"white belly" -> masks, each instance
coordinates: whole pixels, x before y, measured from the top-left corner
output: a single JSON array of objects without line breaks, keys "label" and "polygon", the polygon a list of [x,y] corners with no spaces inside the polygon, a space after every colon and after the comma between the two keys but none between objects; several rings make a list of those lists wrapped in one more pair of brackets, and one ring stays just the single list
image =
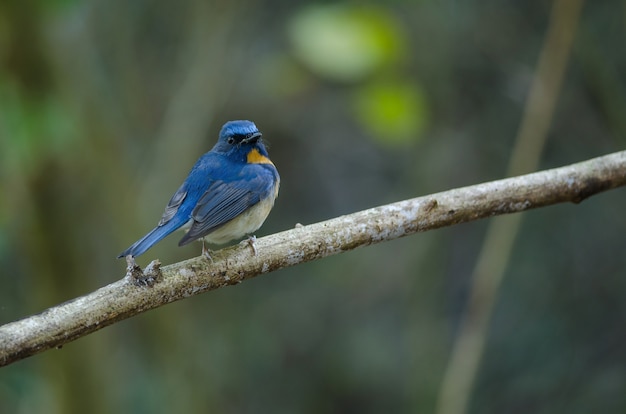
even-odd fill
[{"label": "white belly", "polygon": [[[254,206],[235,218],[204,237],[205,241],[212,244],[224,244],[232,240],[237,239],[250,234],[259,229],[264,222],[273,207],[275,199],[278,195],[279,183],[277,182],[275,188],[274,194],[266,199],[261,201]],[[194,220],[189,220],[186,224],[181,227],[181,230],[188,231]],[[197,240],[202,242],[202,237]]]},{"label": "white belly", "polygon": [[[225,244],[232,240],[240,238],[250,234],[259,229],[264,222],[273,207],[276,198],[278,194],[280,182],[277,181],[274,188],[274,193],[269,197],[261,201],[254,206],[238,216],[202,238],[198,238],[198,242],[204,240],[209,243],[214,244]],[[193,223],[193,218],[186,223],[180,229],[187,232]]]},{"label": "white belly", "polygon": [[203,238],[209,243],[216,244],[223,244],[250,234],[259,229],[269,214],[274,204],[274,196],[261,201],[234,219],[228,222]]}]

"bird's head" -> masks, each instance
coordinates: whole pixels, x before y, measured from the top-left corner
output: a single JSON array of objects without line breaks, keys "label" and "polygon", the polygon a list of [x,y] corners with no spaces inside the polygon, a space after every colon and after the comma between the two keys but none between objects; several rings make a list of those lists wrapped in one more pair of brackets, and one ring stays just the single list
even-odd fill
[{"label": "bird's head", "polygon": [[225,146],[239,146],[249,144],[253,144],[260,139],[262,135],[254,123],[246,120],[228,121],[221,129],[219,136],[218,144],[225,144]]},{"label": "bird's head", "polygon": [[212,150],[229,154],[240,154],[245,157],[250,162],[249,154],[255,151],[264,158],[268,156],[267,151],[262,141],[262,134],[253,122],[245,120],[228,121],[222,128],[220,132],[218,142]]}]

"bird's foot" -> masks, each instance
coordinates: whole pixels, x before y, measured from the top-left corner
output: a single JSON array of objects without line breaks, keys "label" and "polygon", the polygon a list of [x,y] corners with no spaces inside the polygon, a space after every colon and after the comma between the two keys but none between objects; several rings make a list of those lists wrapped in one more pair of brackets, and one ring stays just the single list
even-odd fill
[{"label": "bird's foot", "polygon": [[204,239],[202,239],[202,255],[212,263],[213,263],[213,260],[211,256],[211,250],[207,248],[206,248]]}]

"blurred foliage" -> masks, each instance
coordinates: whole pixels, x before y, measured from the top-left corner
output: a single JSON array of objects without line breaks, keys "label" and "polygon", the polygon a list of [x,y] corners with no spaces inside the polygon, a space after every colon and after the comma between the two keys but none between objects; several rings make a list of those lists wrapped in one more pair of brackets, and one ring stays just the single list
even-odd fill
[{"label": "blurred foliage", "polygon": [[405,81],[397,81],[393,83],[387,82],[373,82],[355,92],[354,103],[356,117],[364,129],[368,130],[383,143],[396,145],[420,138],[422,132],[426,126],[428,106],[423,93],[417,86]]},{"label": "blurred foliage", "polygon": [[352,82],[363,79],[385,66],[391,65],[402,55],[406,53],[406,47],[395,20],[384,8],[368,6],[367,7],[344,4],[318,5],[306,8],[292,18],[288,31],[293,47],[294,54],[317,74],[338,81]]},{"label": "blurred foliage", "polygon": [[[0,8],[0,324],[23,317],[98,288],[123,276],[124,263],[113,258],[157,223],[163,207],[199,155],[212,146],[222,123],[230,119],[254,119],[271,145],[269,151],[282,176],[281,197],[258,236],[393,201],[503,177],[551,10],[548,2],[438,2],[399,0],[392,2],[226,2],[197,0],[81,1],[6,0]],[[63,347],[0,369],[0,413],[147,412],[432,412],[486,222],[478,222],[410,237],[293,268],[167,306],[108,328]],[[624,412],[626,408],[626,330],[625,191],[617,190],[575,205],[553,206],[528,213],[503,285],[470,412]],[[624,148],[625,141],[626,67],[624,7],[622,2],[587,2],[541,167],[552,168]],[[143,265],[156,256],[166,264],[199,254],[199,246],[176,247],[177,237],[169,237],[140,258]]]},{"label": "blurred foliage", "polygon": [[[408,79],[404,76],[388,75],[398,71],[409,51],[406,36],[393,16],[383,7],[341,4],[308,6],[292,18],[288,32],[293,48],[294,55],[315,74],[332,81],[351,84],[354,91],[354,113],[358,121],[365,130],[384,143],[396,144],[419,137],[425,125],[426,104],[424,95],[414,86],[415,80]],[[390,80],[380,81],[380,77]]]}]

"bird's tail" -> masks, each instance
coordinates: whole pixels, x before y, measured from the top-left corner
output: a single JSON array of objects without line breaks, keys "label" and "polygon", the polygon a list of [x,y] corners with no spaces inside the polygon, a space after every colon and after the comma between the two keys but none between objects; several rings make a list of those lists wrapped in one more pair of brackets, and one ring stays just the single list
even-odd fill
[{"label": "bird's tail", "polygon": [[129,255],[136,257],[144,253],[155,244],[177,229],[179,226],[172,225],[172,221],[163,226],[159,226],[155,228],[120,254],[117,258],[122,258]]}]

